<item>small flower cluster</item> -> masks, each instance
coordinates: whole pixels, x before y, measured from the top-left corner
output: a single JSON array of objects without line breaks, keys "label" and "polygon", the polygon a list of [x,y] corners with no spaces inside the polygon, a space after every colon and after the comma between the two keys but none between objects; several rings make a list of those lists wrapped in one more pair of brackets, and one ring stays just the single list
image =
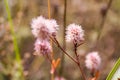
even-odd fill
[{"label": "small flower cluster", "polygon": [[55,20],[51,19],[45,19],[44,17],[40,16],[38,17],[33,19],[31,25],[33,35],[37,38],[36,42],[35,43],[35,49],[34,47],[35,51],[39,54],[37,55],[42,54],[44,54],[42,55],[50,53],[52,50],[50,43],[50,37],[49,39],[50,36],[55,37],[58,29],[58,26]]},{"label": "small flower cluster", "polygon": [[34,48],[38,55],[40,54],[38,53],[45,54],[50,53],[52,49],[50,44],[47,40],[43,40],[37,39],[34,45],[35,45],[35,48]]},{"label": "small flower cluster", "polygon": [[[50,53],[51,51],[51,47],[49,41],[50,39],[49,38],[50,36],[55,37],[58,30],[58,26],[55,20],[51,19],[51,20],[43,18],[45,17],[40,16],[38,17],[33,19],[31,24],[33,36],[34,35],[37,39],[35,43],[35,51],[42,54]],[[69,42],[73,42],[75,44],[77,43],[78,44],[82,41],[84,40],[84,31],[81,26],[75,24],[72,24],[68,25],[68,26],[66,30],[66,41]]]},{"label": "small flower cluster", "polygon": [[91,70],[99,70],[101,63],[101,59],[98,53],[99,52],[90,52],[86,57],[85,63],[87,68]]},{"label": "small flower cluster", "polygon": [[[56,34],[58,30],[58,26],[55,20],[51,19],[45,19],[44,17],[40,16],[40,17],[33,19],[31,24],[32,30],[33,35],[37,38],[35,44],[34,43],[35,47],[36,48],[34,48],[38,55],[43,54],[43,55],[48,54],[52,52],[52,48],[50,44],[50,38],[51,38],[56,41],[56,43],[60,49],[64,51],[63,52],[65,52],[66,55],[67,53],[68,57],[69,57],[74,61],[74,59],[70,57],[70,55],[66,52],[63,50],[65,49],[61,49],[62,48],[57,41],[56,37],[55,39],[56,35]],[[73,23],[73,24],[68,25],[67,29],[66,30],[66,34],[65,39],[66,37],[66,42],[71,42],[75,45],[79,45],[84,39],[84,31],[81,26],[77,25]],[[85,63],[87,68],[91,70],[92,71],[98,71],[100,67],[101,63],[101,59],[97,52],[94,51],[94,52],[89,53],[86,57]],[[60,61],[59,57],[57,60],[54,60],[54,58],[51,62],[52,64],[50,73],[51,71],[51,74],[54,74],[55,70],[58,65]],[[55,80],[65,80],[62,78],[56,77]],[[77,50],[77,47],[79,46],[75,46],[75,50]]]},{"label": "small flower cluster", "polygon": [[84,31],[81,26],[75,24],[72,24],[68,25],[68,26],[66,30],[66,41],[69,42],[73,42],[75,45],[77,43],[78,44],[82,41],[84,40]]}]

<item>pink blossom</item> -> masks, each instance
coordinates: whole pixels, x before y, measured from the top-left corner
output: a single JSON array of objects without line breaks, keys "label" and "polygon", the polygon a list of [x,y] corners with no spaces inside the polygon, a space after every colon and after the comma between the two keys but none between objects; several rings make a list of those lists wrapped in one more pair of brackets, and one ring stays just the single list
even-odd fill
[{"label": "pink blossom", "polygon": [[66,80],[66,79],[62,77],[58,77],[57,75],[57,78],[56,76],[54,80]]},{"label": "pink blossom", "polygon": [[35,37],[41,39],[48,39],[48,38],[50,35],[55,37],[58,29],[58,26],[55,20],[51,19],[51,20],[43,18],[45,17],[40,16],[32,20],[31,26],[32,28],[32,32]]},{"label": "pink blossom", "polygon": [[44,17],[41,16],[33,19],[31,24],[32,30],[33,35],[38,38],[38,37],[41,38],[46,38],[49,33],[47,28],[46,25],[46,21]]},{"label": "pink blossom", "polygon": [[99,55],[98,56],[98,52],[92,52],[90,53],[86,56],[86,58],[85,63],[87,68],[91,70],[98,70],[100,67],[101,63],[101,59]]},{"label": "pink blossom", "polygon": [[49,20],[48,18],[46,21],[46,24],[50,32],[51,36],[54,36],[55,37],[57,32],[59,28],[58,29],[58,25],[56,21],[57,20],[51,19]]},{"label": "pink blossom", "polygon": [[46,40],[40,41],[42,40],[37,39],[35,43],[35,48],[34,48],[38,55],[40,54],[44,54],[42,55],[47,54],[51,53],[51,49],[52,51],[50,43]]},{"label": "pink blossom", "polygon": [[81,26],[75,24],[72,24],[68,25],[68,26],[66,30],[66,41],[69,42],[78,43],[79,44],[83,39],[84,41],[84,31]]}]

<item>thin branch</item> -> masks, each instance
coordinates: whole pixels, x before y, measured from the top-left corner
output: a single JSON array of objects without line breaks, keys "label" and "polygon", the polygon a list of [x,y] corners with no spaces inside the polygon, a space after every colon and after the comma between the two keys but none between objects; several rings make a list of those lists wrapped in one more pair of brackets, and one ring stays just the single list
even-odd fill
[{"label": "thin branch", "polygon": [[79,56],[77,52],[77,44],[74,44],[74,50],[77,61],[77,64],[81,73],[84,80],[87,80],[84,72],[82,68],[81,67],[79,59]]},{"label": "thin branch", "polygon": [[[80,70],[80,71],[84,79],[84,80],[86,80],[86,78],[85,75],[80,65],[80,62],[79,62],[79,55],[77,54],[77,45],[75,45],[75,55],[76,55],[76,59],[75,59],[66,52],[60,45],[56,38],[53,39],[52,37],[50,37],[52,41],[72,60],[73,60],[78,66]],[[77,59],[77,60],[76,60]]]},{"label": "thin branch", "polygon": [[75,59],[71,56],[63,49],[55,37],[54,39],[51,37],[50,37],[53,42],[65,53],[68,57],[76,63],[77,63],[76,59]]},{"label": "thin branch", "polygon": [[103,17],[102,21],[100,25],[101,28],[98,34],[97,40],[99,40],[101,36],[101,34],[103,30],[106,19],[108,12],[112,4],[112,1],[114,0],[109,0],[109,2],[105,11],[103,15]]},{"label": "thin branch", "polygon": [[82,41],[79,45],[78,43],[76,47],[78,47],[83,44],[86,43]]},{"label": "thin branch", "polygon": [[43,56],[47,56],[46,57],[51,64],[52,64],[52,60],[49,56],[48,54],[47,54]]}]

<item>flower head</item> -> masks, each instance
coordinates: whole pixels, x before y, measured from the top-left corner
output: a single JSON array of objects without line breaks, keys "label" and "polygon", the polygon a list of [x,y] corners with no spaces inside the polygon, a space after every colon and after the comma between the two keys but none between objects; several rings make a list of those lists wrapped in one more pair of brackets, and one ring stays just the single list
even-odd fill
[{"label": "flower head", "polygon": [[52,50],[51,47],[50,43],[46,40],[40,41],[38,38],[35,43],[35,49],[34,47],[35,51],[39,54],[37,55],[41,54],[45,55],[43,54],[49,54],[51,51]]},{"label": "flower head", "polygon": [[67,27],[66,32],[66,41],[69,42],[78,43],[79,44],[83,39],[84,41],[84,31],[81,26],[75,24],[71,24]]},{"label": "flower head", "polygon": [[45,17],[40,16],[32,20],[31,26],[32,28],[32,32],[35,37],[41,39],[48,39],[48,38],[50,35],[55,37],[58,29],[58,26],[55,20],[51,19],[51,20],[43,18]]},{"label": "flower head", "polygon": [[59,28],[58,29],[58,25],[56,21],[57,20],[51,19],[49,20],[48,18],[46,21],[46,24],[50,32],[51,36],[54,36],[55,37],[57,32]]},{"label": "flower head", "polygon": [[33,19],[31,24],[32,30],[33,35],[38,38],[42,38],[42,39],[46,38],[49,33],[49,32],[46,26],[46,21],[44,17],[40,16],[41,17],[35,18]]},{"label": "flower head", "polygon": [[98,52],[92,52],[90,53],[86,56],[86,58],[85,63],[87,68],[91,70],[98,70],[100,66],[101,62],[101,59],[99,55],[98,56]]},{"label": "flower head", "polygon": [[55,80],[67,80],[63,77],[57,77],[59,76],[55,77]]}]

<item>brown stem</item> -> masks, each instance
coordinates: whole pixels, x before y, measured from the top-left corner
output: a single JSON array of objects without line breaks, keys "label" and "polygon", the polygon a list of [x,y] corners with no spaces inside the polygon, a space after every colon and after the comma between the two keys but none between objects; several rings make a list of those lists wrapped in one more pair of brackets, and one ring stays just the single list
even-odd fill
[{"label": "brown stem", "polygon": [[96,80],[97,80],[100,75],[100,72],[98,70],[95,74],[95,76]]},{"label": "brown stem", "polygon": [[42,56],[46,56],[46,57],[51,64],[52,64],[52,60],[49,56],[48,54]]},{"label": "brown stem", "polygon": [[86,43],[82,41],[81,43],[76,46],[78,47],[83,44]]},{"label": "brown stem", "polygon": [[75,59],[66,52],[60,45],[56,38],[53,39],[52,36],[51,38],[50,36],[51,40],[53,40],[53,41],[65,54],[72,60],[77,64],[84,79],[85,80],[87,80],[85,76],[84,72],[81,67],[80,64],[79,59],[79,55],[77,53],[77,43],[75,46],[75,51],[76,59]]},{"label": "brown stem", "polygon": [[48,0],[48,17],[50,20],[51,16],[51,9],[50,4],[50,0]]},{"label": "brown stem", "polygon": [[71,56],[63,49],[55,37],[54,39],[51,37],[50,36],[51,40],[53,40],[53,41],[64,53],[72,60],[76,63],[79,63],[75,60],[77,59],[75,59]]},{"label": "brown stem", "polygon": [[79,55],[77,53],[77,44],[74,44],[74,49],[77,62],[77,64],[81,73],[84,80],[87,80],[84,72],[82,68],[81,67],[79,59]]}]

